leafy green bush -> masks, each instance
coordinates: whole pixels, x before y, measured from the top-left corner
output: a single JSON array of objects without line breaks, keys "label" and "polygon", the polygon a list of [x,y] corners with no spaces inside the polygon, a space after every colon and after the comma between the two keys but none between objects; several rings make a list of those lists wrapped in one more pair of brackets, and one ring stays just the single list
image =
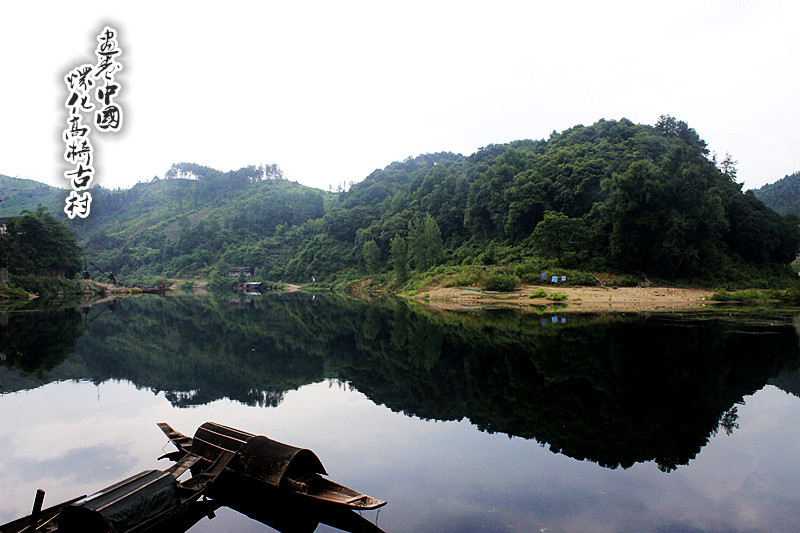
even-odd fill
[{"label": "leafy green bush", "polygon": [[237,279],[227,277],[214,273],[207,285],[208,290],[215,292],[227,292],[232,291],[237,284]]},{"label": "leafy green bush", "polygon": [[800,303],[800,289],[790,289],[785,291],[784,295],[783,300],[790,303],[796,304]]},{"label": "leafy green bush", "polygon": [[623,287],[634,287],[638,286],[641,282],[637,277],[630,275],[624,275],[619,277],[616,281],[616,285]]},{"label": "leafy green bush", "polygon": [[487,290],[502,292],[510,292],[516,289],[519,284],[519,279],[518,277],[500,272],[495,272],[485,277],[483,281],[483,287]]},{"label": "leafy green bush", "polygon": [[562,301],[567,299],[569,297],[565,294],[563,293],[551,292],[547,297],[548,300],[555,301]]},{"label": "leafy green bush", "polygon": [[[552,277],[557,276],[560,283],[566,283],[572,286],[586,286],[597,285],[597,280],[591,273],[583,271],[561,268],[548,268],[544,263],[532,260],[526,260],[526,261],[514,267],[514,274],[520,278],[522,282],[534,284],[549,284]],[[560,281],[563,275],[567,278],[565,282]],[[542,273],[546,274],[546,280],[542,279]]]},{"label": "leafy green bush", "polygon": [[9,288],[25,291],[27,293],[37,293],[41,298],[65,297],[70,295],[75,296],[82,294],[82,289],[79,283],[75,281],[66,279],[28,276],[9,276]]},{"label": "leafy green bush", "polygon": [[4,284],[0,284],[0,299],[9,299],[28,300],[28,292],[21,288],[11,287]]},{"label": "leafy green bush", "polygon": [[710,298],[715,301],[753,301],[761,299],[761,295],[756,290],[752,289],[751,290],[733,291],[734,292],[726,291],[715,291]]},{"label": "leafy green bush", "polygon": [[466,268],[466,269],[451,275],[443,279],[442,282],[443,287],[470,286],[477,285],[480,280],[481,274],[480,270],[473,268]]},{"label": "leafy green bush", "polygon": [[538,288],[529,296],[532,298],[544,298],[548,295],[547,294],[546,290],[542,288]]},{"label": "leafy green bush", "polygon": [[520,278],[524,282],[529,283],[533,283],[541,281],[541,275],[544,270],[546,270],[542,263],[538,261],[527,260],[520,264],[519,264],[514,267],[514,274]]}]

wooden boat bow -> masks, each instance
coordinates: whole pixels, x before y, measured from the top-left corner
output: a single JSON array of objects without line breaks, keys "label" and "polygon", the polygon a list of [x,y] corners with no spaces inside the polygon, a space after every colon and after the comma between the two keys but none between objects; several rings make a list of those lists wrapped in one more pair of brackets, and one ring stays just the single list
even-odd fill
[{"label": "wooden boat bow", "polygon": [[[292,523],[298,520],[310,523],[324,522],[347,531],[383,533],[379,528],[354,511],[376,509],[388,503],[328,480],[321,462],[312,451],[288,445],[222,425],[209,422],[202,425],[192,438],[181,434],[165,423],[157,424],[178,450],[164,456],[177,462],[165,470],[146,470],[88,496],[82,496],[47,509],[41,510],[44,492],[38,491],[33,514],[0,526],[0,533],[109,533],[151,533],[157,531],[185,531],[204,516],[211,517],[217,508],[224,505],[282,531],[297,531]],[[183,480],[188,471],[191,476]]]},{"label": "wooden boat bow", "polygon": [[360,510],[378,509],[387,503],[329,480],[321,476],[328,475],[318,457],[310,450],[296,447],[213,422],[207,422],[200,426],[192,438],[178,432],[165,423],[159,423],[160,428],[181,453],[198,455],[205,462],[214,462],[224,453],[233,453],[234,457],[228,461],[227,471],[234,476],[253,481],[318,501]]}]

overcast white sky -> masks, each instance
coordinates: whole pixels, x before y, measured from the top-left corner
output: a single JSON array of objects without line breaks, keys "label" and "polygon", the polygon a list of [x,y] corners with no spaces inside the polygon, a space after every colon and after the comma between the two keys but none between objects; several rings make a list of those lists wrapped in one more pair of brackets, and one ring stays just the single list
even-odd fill
[{"label": "overcast white sky", "polygon": [[174,162],[194,162],[226,171],[253,164],[277,163],[291,180],[324,189],[343,181],[360,181],[375,169],[424,152],[450,151],[468,155],[486,144],[547,137],[550,132],[607,118],[653,124],[662,113],[687,121],[720,157],[729,151],[739,163],[739,180],[754,189],[800,169],[799,104],[800,2],[775,0],[576,1],[333,2],[149,1],[123,3],[106,1],[5,3],[0,9],[0,100],[3,104],[0,134],[0,173],[65,186],[62,133],[67,121],[65,75],[74,66],[95,62],[96,37],[106,24],[118,29],[124,69],[115,78],[123,87],[117,101],[124,110],[123,130],[116,134],[91,133],[99,184],[109,188],[126,187],[164,174]]}]

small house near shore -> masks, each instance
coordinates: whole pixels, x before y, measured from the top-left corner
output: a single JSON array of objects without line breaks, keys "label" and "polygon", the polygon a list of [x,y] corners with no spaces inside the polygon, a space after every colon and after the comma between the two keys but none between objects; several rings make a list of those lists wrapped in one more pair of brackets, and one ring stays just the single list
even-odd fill
[{"label": "small house near shore", "polygon": [[251,279],[254,275],[255,267],[241,266],[236,266],[229,269],[228,277],[233,278],[237,278],[241,275],[243,275],[244,279],[247,280]]}]

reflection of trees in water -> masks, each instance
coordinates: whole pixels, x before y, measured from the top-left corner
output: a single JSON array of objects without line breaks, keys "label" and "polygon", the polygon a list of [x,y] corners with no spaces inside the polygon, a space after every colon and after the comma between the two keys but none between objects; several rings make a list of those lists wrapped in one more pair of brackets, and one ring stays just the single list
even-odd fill
[{"label": "reflection of trees in water", "polygon": [[[769,378],[786,366],[798,366],[797,337],[790,325],[747,324],[713,320],[679,322],[658,316],[599,317],[571,316],[568,323],[542,329],[537,320],[515,313],[500,312],[489,316],[415,313],[406,308],[387,312],[382,331],[373,325],[360,353],[335,352],[340,373],[376,402],[420,417],[457,420],[466,417],[483,430],[536,439],[549,444],[552,450],[580,459],[590,459],[610,468],[654,459],[665,472],[689,461],[719,428],[730,434],[737,426],[736,403],[763,387]],[[423,365],[414,343],[424,341],[426,329],[433,327],[439,332]]]},{"label": "reflection of trees in water", "polygon": [[[202,405],[220,399],[216,397],[210,397],[195,390],[193,391],[166,391],[165,396],[170,403],[177,407],[188,407],[196,405]],[[251,389],[242,397],[238,400],[244,404],[256,407],[276,407],[283,401],[285,394],[282,392],[276,392],[262,391]]]},{"label": "reflection of trees in water", "polygon": [[[654,459],[664,471],[691,460],[716,431],[732,432],[737,426],[737,404],[785,367],[798,367],[798,339],[791,323],[749,323],[718,320],[676,320],[658,315],[609,316],[571,315],[565,324],[511,311],[464,313],[432,313],[407,302],[393,299],[370,304],[340,296],[310,297],[302,294],[278,294],[256,299],[252,308],[232,308],[223,300],[184,298],[169,299],[147,298],[119,301],[114,313],[91,313],[97,318],[87,323],[87,333],[75,344],[75,355],[59,366],[45,356],[41,372],[52,378],[125,379],[161,392],[176,406],[200,405],[225,397],[254,406],[278,406],[286,391],[330,377],[349,383],[377,403],[424,418],[446,420],[467,418],[484,431],[500,432],[548,443],[552,450],[614,468]],[[51,332],[39,344],[64,342]],[[64,317],[78,336],[81,321]]]},{"label": "reflection of trees in water", "polygon": [[716,431],[720,429],[724,431],[727,435],[731,435],[735,429],[739,429],[738,418],[738,406],[734,406],[724,413],[720,419],[719,423],[719,427],[715,430],[714,434],[716,434]]},{"label": "reflection of trees in water", "polygon": [[[322,379],[322,361],[286,347],[283,337],[290,315],[272,313],[254,313],[254,309],[233,308],[224,300],[185,298],[166,299],[142,298],[134,301],[123,300],[112,318],[94,325],[79,346],[78,355],[85,356],[93,374],[130,380],[139,385],[165,392],[166,397],[176,406],[202,405],[226,397],[253,406],[277,406],[286,391]],[[104,354],[101,358],[91,359],[91,354]]]},{"label": "reflection of trees in water", "polygon": [[82,331],[82,318],[75,308],[26,312],[3,312],[4,319],[0,329],[0,362],[9,368],[18,370],[25,374],[39,374],[51,370],[60,364],[71,354]]},{"label": "reflection of trees in water", "polygon": [[[769,381],[770,384],[780,387],[783,390],[797,397],[800,397],[800,371],[796,368],[785,368],[774,378]],[[794,317],[793,323],[796,331],[800,338],[800,313]]]},{"label": "reflection of trees in water", "polygon": [[[21,320],[21,327],[9,328],[8,343],[26,342],[23,332],[33,330],[39,332],[34,345],[44,354],[61,354],[54,364],[34,363],[40,379],[21,379],[14,375],[3,375],[5,391],[34,387],[46,382],[67,379],[90,379],[96,383],[114,379],[131,381],[138,386],[165,392],[166,397],[177,406],[201,405],[225,397],[253,406],[277,406],[286,391],[323,378],[323,363],[318,357],[304,355],[283,338],[287,323],[293,319],[289,314],[255,315],[252,310],[232,309],[225,303],[207,299],[165,299],[145,297],[118,301],[112,313],[108,311],[109,302],[95,306],[83,321],[73,309],[69,311],[77,317],[71,329],[53,321],[46,323],[58,329],[60,335],[45,335],[48,330],[30,313],[11,314]],[[75,332],[66,350],[57,349],[64,339],[67,330]],[[84,328],[86,333],[76,342]]]}]

